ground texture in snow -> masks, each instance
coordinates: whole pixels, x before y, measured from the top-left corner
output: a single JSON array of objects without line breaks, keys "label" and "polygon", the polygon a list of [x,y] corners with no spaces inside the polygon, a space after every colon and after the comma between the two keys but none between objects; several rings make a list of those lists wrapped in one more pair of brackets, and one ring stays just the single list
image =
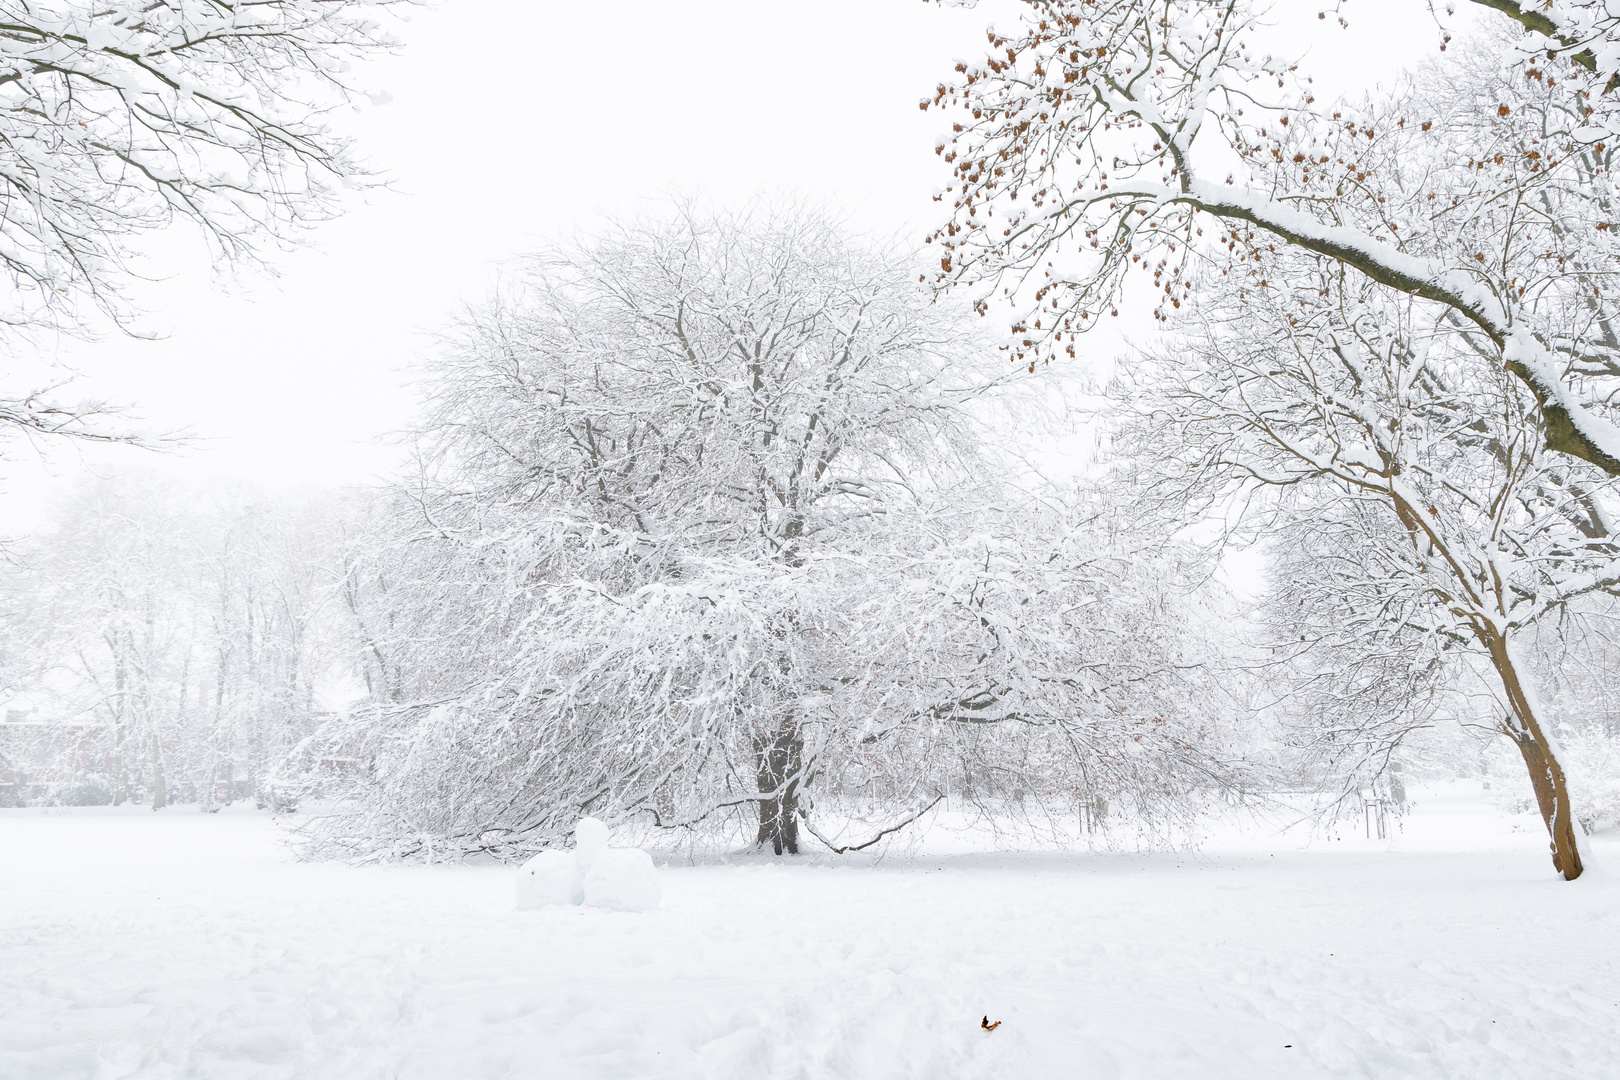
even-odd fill
[{"label": "ground texture in snow", "polygon": [[612,1077],[1011,1078],[1613,1077],[1620,1015],[1620,889],[1607,877],[1567,885],[1552,876],[1543,837],[1457,790],[1430,797],[1393,842],[1228,842],[1195,856],[935,854],[877,864],[757,859],[662,869],[663,904],[639,915],[571,906],[515,911],[513,866],[350,867],[290,862],[268,817],[250,812],[0,811],[0,1076],[21,1080],[134,1077],[605,1080]]}]

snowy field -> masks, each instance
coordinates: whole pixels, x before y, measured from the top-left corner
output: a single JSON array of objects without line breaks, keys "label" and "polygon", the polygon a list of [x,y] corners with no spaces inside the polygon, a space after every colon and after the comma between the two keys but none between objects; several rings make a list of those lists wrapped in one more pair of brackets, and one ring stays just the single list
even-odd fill
[{"label": "snowy field", "polygon": [[[614,1077],[1042,1078],[1613,1077],[1620,1016],[1620,886],[1598,872],[1570,885],[1553,876],[1538,821],[1492,811],[1467,784],[1427,793],[1395,841],[1231,838],[1189,855],[944,854],[962,842],[937,828],[908,860],[755,859],[665,868],[663,906],[645,915],[576,908],[514,911],[512,868],[493,865],[365,868],[291,862],[269,816],[252,812],[0,810],[0,973],[0,1076],[15,1080],[139,1077],[603,1080]],[[1597,845],[1620,866],[1620,843]]]}]

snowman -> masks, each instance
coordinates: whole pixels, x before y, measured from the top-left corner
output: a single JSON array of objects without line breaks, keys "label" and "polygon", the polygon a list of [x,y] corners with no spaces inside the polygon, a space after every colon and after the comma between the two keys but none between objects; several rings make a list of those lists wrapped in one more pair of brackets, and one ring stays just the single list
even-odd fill
[{"label": "snowman", "polygon": [[575,847],[572,853],[559,850],[542,851],[520,867],[517,888],[517,906],[520,911],[564,904],[591,906],[615,911],[645,911],[657,906],[661,898],[661,886],[651,857],[639,848],[609,848],[609,830],[601,820],[588,817],[578,822],[574,831]]}]

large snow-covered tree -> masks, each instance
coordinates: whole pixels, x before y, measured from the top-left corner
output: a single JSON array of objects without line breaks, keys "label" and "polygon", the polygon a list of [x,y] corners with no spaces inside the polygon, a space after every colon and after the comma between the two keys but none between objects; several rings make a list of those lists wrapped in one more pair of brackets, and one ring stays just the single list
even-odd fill
[{"label": "large snow-covered tree", "polygon": [[792,852],[802,826],[845,848],[810,816],[816,794],[871,797],[889,829],[962,786],[973,753],[1010,787],[1018,755],[990,745],[1024,728],[1069,764],[1039,782],[1150,807],[1229,778],[1212,749],[1226,733],[1179,706],[1198,663],[1192,627],[1148,602],[1172,594],[1174,552],[1133,572],[1075,510],[1048,507],[996,481],[968,406],[1000,383],[960,315],[918,288],[912,263],[847,240],[820,214],[764,210],[738,215],[686,211],[667,221],[621,226],[591,245],[534,259],[523,279],[471,316],[432,375],[419,485],[398,494],[395,541],[358,559],[351,594],[381,694],[375,708],[328,733],[373,768],[366,808],[327,834],[371,854],[531,844],[562,836],[581,812],[697,829],[746,811],[761,845]]},{"label": "large snow-covered tree", "polygon": [[[1159,541],[1129,545],[1085,513],[1006,500],[975,515],[904,515],[894,533],[807,556],[796,564],[666,550],[659,580],[617,585],[631,552],[609,535],[568,523],[539,523],[523,534],[439,532],[420,523],[384,559],[360,605],[396,697],[331,725],[309,754],[362,759],[371,771],[361,814],[334,820],[325,837],[358,854],[409,854],[529,845],[564,835],[581,812],[727,836],[738,811],[752,816],[759,844],[792,846],[805,828],[834,848],[858,847],[949,795],[996,815],[1018,805],[1052,820],[1077,812],[1173,833],[1203,796],[1246,782],[1232,722],[1236,709],[1214,677],[1213,614],[1191,599],[1200,572],[1192,559]],[[850,814],[873,824],[863,837],[838,826]]]},{"label": "large snow-covered tree", "polygon": [[1528,389],[1503,368],[1490,343],[1440,303],[1411,298],[1318,256],[1294,252],[1277,257],[1277,278],[1263,288],[1235,273],[1204,283],[1207,301],[1166,353],[1141,362],[1128,377],[1138,412],[1130,427],[1129,453],[1166,500],[1213,504],[1259,487],[1279,494],[1272,538],[1292,547],[1288,594],[1302,612],[1294,622],[1333,644],[1343,668],[1323,685],[1349,707],[1320,710],[1335,725],[1351,712],[1398,738],[1411,716],[1408,707],[1447,651],[1494,673],[1500,715],[1491,720],[1521,752],[1552,843],[1554,865],[1569,879],[1582,873],[1581,839],[1551,717],[1538,702],[1527,639],[1576,605],[1620,596],[1620,547],[1615,543],[1616,480],[1597,467],[1545,449]]}]

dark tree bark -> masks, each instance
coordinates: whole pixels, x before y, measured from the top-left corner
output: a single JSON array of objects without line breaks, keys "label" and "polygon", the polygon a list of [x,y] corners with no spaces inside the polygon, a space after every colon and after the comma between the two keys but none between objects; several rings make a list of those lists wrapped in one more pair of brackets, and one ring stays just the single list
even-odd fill
[{"label": "dark tree bark", "polygon": [[1526,764],[1539,809],[1549,833],[1552,860],[1556,869],[1568,880],[1575,880],[1584,870],[1579,849],[1579,828],[1574,815],[1564,772],[1534,710],[1531,700],[1505,641],[1499,634],[1481,628],[1480,636],[1489,649],[1493,664],[1504,685],[1511,713],[1501,727],[1518,748]]},{"label": "dark tree bark", "polygon": [[803,754],[803,738],[795,723],[788,719],[771,737],[756,736],[754,743],[757,766],[757,783],[760,794],[770,797],[759,800],[759,824],[756,844],[761,848],[769,844],[776,855],[798,853],[798,802]]}]

